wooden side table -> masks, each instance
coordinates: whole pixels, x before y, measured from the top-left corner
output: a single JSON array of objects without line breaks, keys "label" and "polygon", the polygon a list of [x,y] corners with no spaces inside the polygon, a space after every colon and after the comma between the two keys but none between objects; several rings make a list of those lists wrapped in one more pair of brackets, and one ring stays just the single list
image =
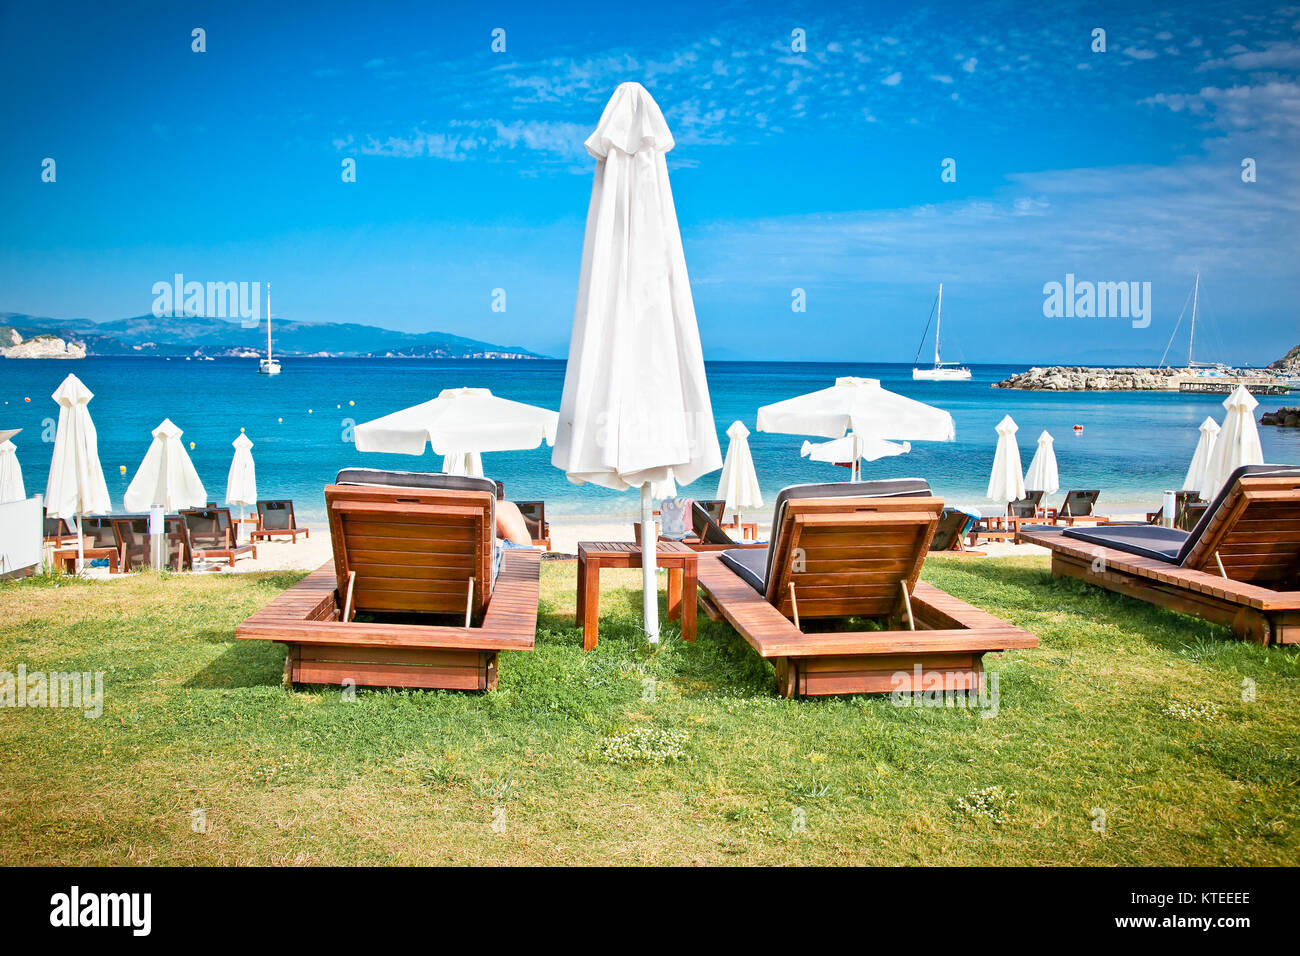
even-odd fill
[{"label": "wooden side table", "polygon": [[[628,542],[579,542],[577,564],[577,600],[576,617],[583,629],[583,645],[585,652],[594,649],[598,642],[599,595],[600,571],[606,568],[640,568],[642,564],[641,546]],[[673,619],[680,617],[683,638],[694,642],[696,631],[697,590],[698,581],[697,553],[681,542],[660,540],[656,545],[656,564],[668,571],[668,618]]]},{"label": "wooden side table", "polygon": [[[119,551],[115,548],[98,548],[84,547],[82,552],[85,562],[100,559],[107,559],[109,563],[109,574],[119,573]],[[53,558],[55,564],[62,567],[65,573],[75,573],[78,552],[75,546],[70,548],[57,548],[54,553]]]}]

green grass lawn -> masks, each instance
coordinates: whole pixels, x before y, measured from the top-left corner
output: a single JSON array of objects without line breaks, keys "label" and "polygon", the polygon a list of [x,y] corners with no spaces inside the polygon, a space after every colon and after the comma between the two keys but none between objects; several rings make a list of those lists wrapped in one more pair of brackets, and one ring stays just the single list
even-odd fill
[{"label": "green grass lawn", "polygon": [[347,701],[338,689],[283,690],[281,645],[232,640],[234,625],[299,578],[294,574],[133,577],[108,583],[46,578],[0,585],[0,669],[105,671],[105,713],[95,720],[69,710],[0,708],[0,864],[742,863],[747,864],[1293,864],[1300,859],[1300,653],[1239,644],[1227,630],[1049,576],[1044,558],[1004,560],[931,559],[924,578],[1039,635],[1040,648],[985,658],[999,682],[999,713],[990,719],[969,708],[895,707],[886,696],[785,701],[774,697],[772,671],[726,625],[704,619],[694,645],[679,641],[674,622],[653,654],[638,634],[639,571],[606,575],[600,648],[584,655],[574,620],[574,564],[545,563],[536,651],[501,655],[499,689],[492,693],[362,691]]}]

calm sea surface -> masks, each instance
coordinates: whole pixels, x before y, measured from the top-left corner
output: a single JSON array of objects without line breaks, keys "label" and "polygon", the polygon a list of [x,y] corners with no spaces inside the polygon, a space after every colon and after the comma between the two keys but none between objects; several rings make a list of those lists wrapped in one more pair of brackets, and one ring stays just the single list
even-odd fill
[{"label": "calm sea surface", "polygon": [[[0,428],[24,428],[15,439],[29,495],[44,491],[58,406],[49,397],[66,374],[75,372],[97,396],[89,407],[98,430],[101,460],[115,508],[151,442],[151,431],[165,416],[177,423],[212,500],[223,500],[233,441],[242,426],[253,441],[261,497],[293,497],[299,515],[317,524],[324,518],[322,489],[342,466],[359,465],[437,471],[441,458],[361,454],[341,439],[348,420],[358,423],[430,399],[445,387],[484,386],[502,397],[558,409],[564,375],[564,362],[369,360],[286,358],[280,377],[258,376],[254,360],[183,361],[152,358],[89,358],[81,361],[0,360]],[[1180,485],[1206,415],[1223,418],[1222,397],[1156,393],[1055,393],[996,390],[990,384],[1025,366],[977,366],[969,383],[912,382],[910,365],[720,362],[707,365],[718,434],[725,454],[725,429],[738,418],[752,430],[758,406],[828,386],[843,375],[876,377],[892,390],[947,409],[956,421],[955,443],[914,443],[911,454],[864,464],[864,477],[924,476],[951,503],[982,506],[996,440],[994,425],[1008,412],[1018,424],[1023,465],[1027,468],[1043,428],[1053,434],[1063,487],[1101,488],[1103,503],[1156,506],[1161,490]],[[638,495],[570,484],[550,463],[549,447],[484,456],[487,474],[504,481],[510,498],[547,500],[549,515],[626,515],[637,511]],[[803,437],[753,433],[749,439],[763,491],[769,503],[781,487],[798,482],[844,479],[844,469],[799,458]],[[1266,460],[1300,463],[1300,430],[1260,428]],[[694,497],[713,497],[718,472],[684,488]],[[1258,412],[1297,402],[1297,397],[1261,398]]]}]

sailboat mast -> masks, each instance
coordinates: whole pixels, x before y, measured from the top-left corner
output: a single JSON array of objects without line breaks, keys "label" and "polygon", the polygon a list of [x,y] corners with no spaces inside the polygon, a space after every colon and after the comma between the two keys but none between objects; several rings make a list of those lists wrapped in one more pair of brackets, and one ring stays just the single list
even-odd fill
[{"label": "sailboat mast", "polygon": [[940,358],[940,341],[941,323],[942,301],[942,284],[940,282],[938,292],[935,344],[935,367],[937,368],[941,365]]},{"label": "sailboat mast", "polygon": [[1193,356],[1193,351],[1198,299],[1199,295],[1199,270],[1195,278],[1193,302],[1193,309],[1191,319],[1191,328],[1189,338],[1188,361],[1188,368],[1194,367]]},{"label": "sailboat mast", "polygon": [[268,281],[267,288],[267,361],[270,362],[272,358],[272,342],[271,319],[271,300],[270,295],[271,289],[271,285]]}]

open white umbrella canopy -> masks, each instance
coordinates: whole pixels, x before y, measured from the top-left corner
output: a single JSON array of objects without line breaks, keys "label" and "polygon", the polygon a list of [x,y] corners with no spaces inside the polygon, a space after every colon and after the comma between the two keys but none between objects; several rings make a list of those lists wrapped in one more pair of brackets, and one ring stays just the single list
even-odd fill
[{"label": "open white umbrella canopy", "polygon": [[734,421],[726,432],[729,441],[716,496],[724,500],[724,511],[729,510],[738,515],[745,511],[761,507],[763,503],[761,492],[748,442],[749,431],[741,421]]},{"label": "open white umbrella canopy", "polygon": [[17,458],[16,447],[10,439],[22,429],[13,430],[0,430],[0,503],[25,500],[26,494],[20,465]]},{"label": "open white umbrella canopy", "polygon": [[127,511],[146,512],[154,505],[161,506],[166,513],[205,505],[207,501],[206,491],[181,441],[182,430],[168,419],[164,419],[152,432],[153,440],[143,460],[124,495],[124,504]]},{"label": "open white umbrella canopy", "polygon": [[536,448],[544,441],[551,445],[556,441],[557,412],[492,395],[488,388],[446,388],[434,399],[358,425],[353,429],[357,451],[421,455],[429,445],[436,455],[450,456]]},{"label": "open white umbrella canopy", "polygon": [[1264,462],[1258,431],[1253,412],[1259,403],[1243,385],[1239,385],[1223,403],[1227,411],[1222,427],[1212,450],[1200,490],[1201,497],[1208,501],[1212,500],[1235,469],[1243,465],[1260,464]]},{"label": "open white umbrella canopy", "polygon": [[[945,411],[882,388],[878,379],[840,376],[833,386],[762,407],[757,412],[757,430],[764,432],[811,435],[833,439],[856,435],[859,452],[866,447],[870,453],[881,452],[876,457],[898,453],[871,440],[914,441],[950,441],[955,439],[955,428],[951,415]],[[853,462],[856,477],[858,456],[850,449],[849,453],[833,460]]]},{"label": "open white umbrella canopy", "polygon": [[1202,423],[1199,429],[1200,435],[1191,463],[1181,486],[1181,490],[1194,490],[1199,493],[1205,482],[1206,472],[1221,429],[1212,417],[1207,417]]},{"label": "open white umbrella canopy", "polygon": [[804,441],[800,455],[814,461],[841,464],[853,462],[855,445],[858,457],[868,462],[909,453],[911,449],[911,442],[894,442],[869,436],[849,435],[841,438],[819,443]]},{"label": "open white umbrella canopy", "polygon": [[80,533],[80,519],[82,514],[101,514],[109,512],[112,507],[97,450],[97,434],[87,407],[94,395],[75,375],[69,374],[52,395],[60,410],[45,497],[46,514],[51,517],[75,518],[77,522],[78,553],[77,568],[79,573],[84,563],[83,539]]},{"label": "open white umbrella canopy", "polygon": [[996,427],[998,438],[993,466],[987,492],[987,498],[1004,504],[1024,498],[1026,491],[1018,445],[1015,437],[1018,427],[1008,414],[999,423]]},{"label": "open white umbrella canopy", "polygon": [[242,431],[232,443],[235,450],[228,474],[225,497],[227,504],[237,504],[242,506],[255,505],[258,499],[255,464],[251,451],[254,444]]},{"label": "open white umbrella canopy", "polygon": [[444,455],[441,469],[444,474],[474,477],[485,477],[480,452],[464,452]]},{"label": "open white umbrella canopy", "polygon": [[[587,220],[572,334],[552,463],[576,483],[589,482],[617,490],[641,487],[643,540],[654,541],[652,484],[672,476],[684,485],[723,465],[709,397],[695,311],[664,155],[675,145],[658,105],[640,83],[628,82],[617,87],[585,147],[597,161]],[[658,640],[654,550],[648,548],[643,556],[645,627],[651,642]]]},{"label": "open white umbrella canopy", "polygon": [[1057,462],[1054,450],[1054,439],[1045,429],[1040,435],[1037,442],[1037,449],[1024,479],[1024,486],[1026,490],[1042,491],[1046,494],[1054,494],[1059,488],[1059,478]]}]

